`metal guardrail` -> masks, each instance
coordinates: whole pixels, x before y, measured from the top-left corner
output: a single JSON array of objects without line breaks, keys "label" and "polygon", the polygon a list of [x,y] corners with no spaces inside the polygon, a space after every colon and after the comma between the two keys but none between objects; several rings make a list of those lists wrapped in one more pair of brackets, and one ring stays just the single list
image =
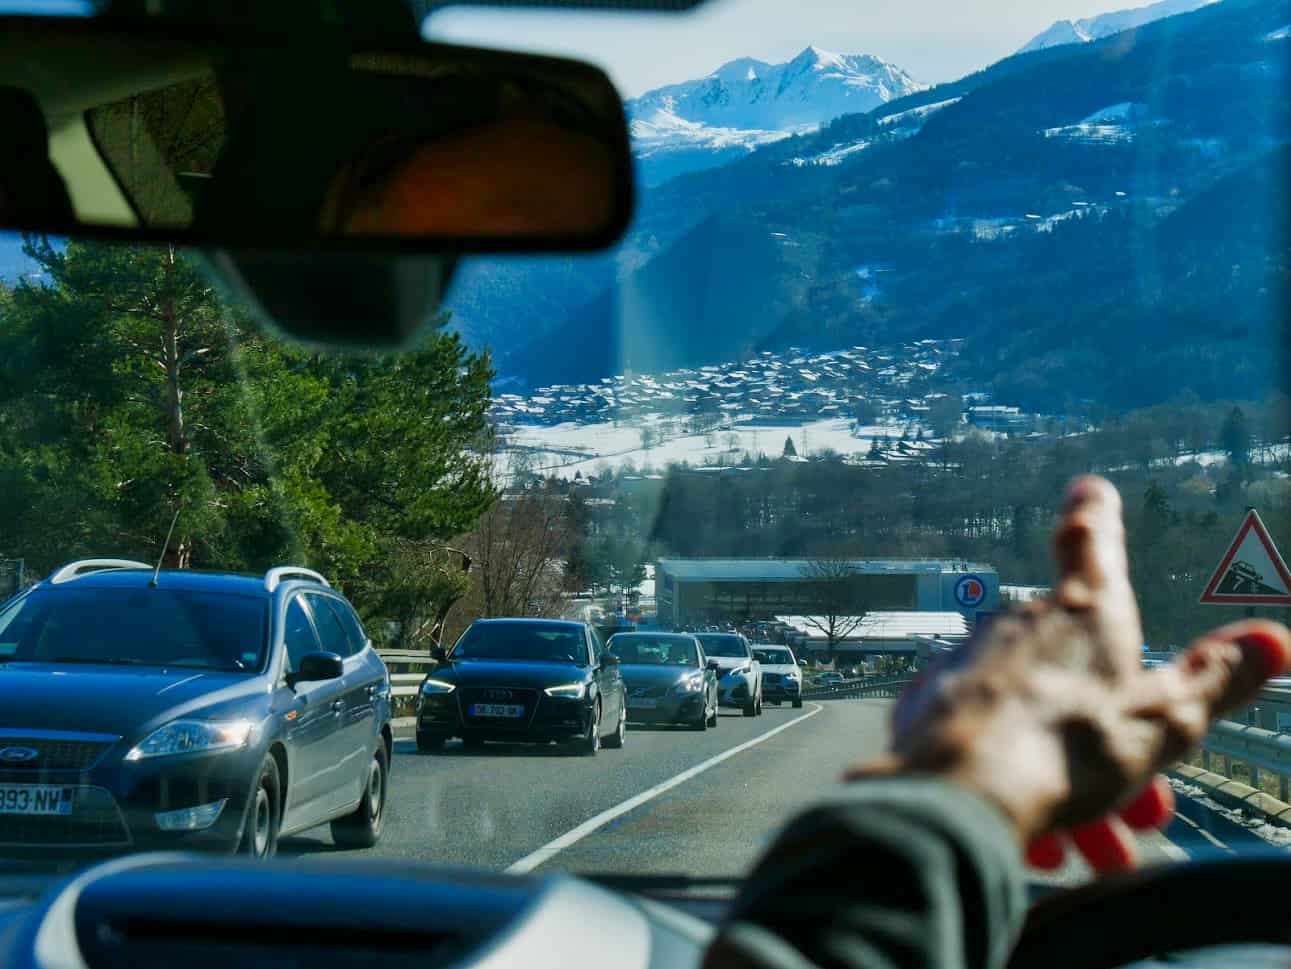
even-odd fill
[{"label": "metal guardrail", "polygon": [[389,673],[393,711],[396,717],[413,716],[415,699],[421,683],[425,676],[437,663],[426,653],[421,651],[403,650],[379,650],[378,654],[385,663]]},{"label": "metal guardrail", "polygon": [[[1291,735],[1228,721],[1218,721],[1202,743],[1202,767],[1211,771],[1210,756],[1217,755],[1245,764],[1250,771],[1252,787],[1260,789],[1260,771],[1267,771],[1277,776],[1280,800],[1288,801],[1289,776],[1291,778]],[[1231,762],[1226,773],[1231,776]]]},{"label": "metal guardrail", "polygon": [[909,673],[881,678],[871,677],[847,680],[831,685],[821,685],[803,690],[802,698],[808,700],[839,699],[870,697],[897,697],[913,678]]}]

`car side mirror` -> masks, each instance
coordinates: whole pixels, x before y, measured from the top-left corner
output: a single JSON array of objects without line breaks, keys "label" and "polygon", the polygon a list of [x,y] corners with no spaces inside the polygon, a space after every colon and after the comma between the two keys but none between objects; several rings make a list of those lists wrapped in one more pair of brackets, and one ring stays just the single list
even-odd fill
[{"label": "car side mirror", "polygon": [[620,657],[614,653],[606,652],[602,656],[602,665],[612,667],[620,665],[621,661]]},{"label": "car side mirror", "polygon": [[799,666],[804,668],[808,667],[808,663],[805,659],[801,659],[797,662]]},{"label": "car side mirror", "polygon": [[715,671],[720,671],[721,667],[720,662],[714,659],[709,659],[706,664],[706,668]]},{"label": "car side mirror", "polygon": [[430,658],[437,663],[443,663],[447,661],[447,651],[441,647],[432,647],[429,653]]},{"label": "car side mirror", "polygon": [[295,682],[310,682],[331,680],[341,677],[344,671],[342,657],[332,652],[319,651],[309,653],[302,657],[300,667],[295,676]]}]

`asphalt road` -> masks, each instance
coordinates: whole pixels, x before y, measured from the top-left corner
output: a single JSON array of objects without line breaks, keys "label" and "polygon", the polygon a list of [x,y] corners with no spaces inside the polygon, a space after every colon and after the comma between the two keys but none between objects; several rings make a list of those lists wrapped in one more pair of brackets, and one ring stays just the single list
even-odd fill
[{"label": "asphalt road", "polygon": [[[640,873],[732,874],[745,870],[788,817],[830,785],[849,761],[884,749],[889,699],[807,702],[802,709],[766,704],[763,717],[745,718],[737,711],[722,711],[717,728],[701,733],[669,728],[629,727],[625,748],[580,758],[554,746],[487,745],[482,752],[467,752],[455,741],[438,755],[419,755],[411,741],[397,741],[383,841],[363,855],[505,869],[527,859],[525,867]],[[597,816],[663,785],[674,784],[545,859],[530,856]],[[283,841],[283,855],[337,851],[325,828]]]},{"label": "asphalt road", "polygon": [[[574,756],[560,747],[488,744],[481,752],[468,752],[454,741],[438,755],[419,755],[411,739],[398,740],[382,843],[366,852],[336,850],[325,828],[284,840],[279,851],[286,856],[323,853],[348,854],[518,871],[551,869],[628,874],[734,875],[746,871],[788,818],[828,789],[848,763],[880,753],[885,747],[890,699],[849,699],[806,703],[802,709],[767,705],[763,717],[751,718],[723,710],[718,727],[701,734],[682,729],[630,727],[623,750],[602,750],[594,757]],[[1230,831],[1200,806],[1184,800],[1174,823],[1164,832],[1140,836],[1140,852],[1148,865],[1242,850],[1241,832]],[[1070,886],[1088,879],[1089,871],[1074,859],[1064,870],[1036,880]]]}]

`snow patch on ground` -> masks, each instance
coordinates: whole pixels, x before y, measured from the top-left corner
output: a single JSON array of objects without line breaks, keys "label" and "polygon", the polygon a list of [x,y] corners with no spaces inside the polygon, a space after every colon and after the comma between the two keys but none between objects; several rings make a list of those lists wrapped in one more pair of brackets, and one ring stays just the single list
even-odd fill
[{"label": "snow patch on ground", "polygon": [[824,152],[812,156],[792,158],[789,163],[796,167],[813,166],[834,166],[839,164],[848,157],[866,149],[870,146],[871,142],[865,139],[848,144],[837,145]]},{"label": "snow patch on ground", "polygon": [[[791,439],[799,457],[830,450],[846,456],[868,454],[874,440],[886,437],[894,448],[908,421],[853,428],[852,422],[843,418],[818,420],[804,424],[767,425],[744,423],[737,414],[731,426],[702,434],[685,434],[643,449],[639,427],[620,423],[584,424],[570,422],[551,426],[520,425],[508,436],[507,449],[500,457],[509,465],[517,451],[526,454],[533,471],[566,479],[596,475],[605,470],[631,466],[639,471],[663,471],[670,464],[688,463],[692,466],[736,466],[747,454],[755,459],[761,455],[777,458],[782,455],[786,438]],[[909,443],[914,449],[929,449],[930,442]]]},{"label": "snow patch on ground", "polygon": [[1170,777],[1169,781],[1176,794],[1186,797],[1199,803],[1209,810],[1224,817],[1228,821],[1245,829],[1275,847],[1286,849],[1291,847],[1291,829],[1272,824],[1260,818],[1251,816],[1244,812],[1228,808],[1220,804],[1210,797],[1205,789],[1174,777]]},{"label": "snow patch on ground", "polygon": [[1044,137],[1060,139],[1092,144],[1107,144],[1130,143],[1135,139],[1135,124],[1143,120],[1146,113],[1146,106],[1132,102],[1122,102],[1104,107],[1073,124],[1042,129]]},{"label": "snow patch on ground", "polygon": [[878,119],[877,124],[881,126],[900,126],[916,120],[921,124],[932,114],[956,103],[961,100],[961,97],[956,97],[895,113]]}]

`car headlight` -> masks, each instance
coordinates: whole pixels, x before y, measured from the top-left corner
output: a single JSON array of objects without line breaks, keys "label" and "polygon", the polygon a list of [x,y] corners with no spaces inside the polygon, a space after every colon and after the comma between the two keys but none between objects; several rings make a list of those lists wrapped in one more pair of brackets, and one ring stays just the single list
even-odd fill
[{"label": "car headlight", "polygon": [[254,726],[250,720],[222,721],[177,720],[161,727],[131,749],[124,758],[128,761],[136,761],[153,757],[187,753],[226,751],[244,748],[249,742]]},{"label": "car headlight", "polygon": [[439,695],[453,692],[456,688],[455,684],[444,681],[429,678],[423,681],[421,688],[421,693],[425,695]]},{"label": "car headlight", "polygon": [[702,690],[704,686],[704,680],[702,676],[698,675],[689,675],[677,682],[672,688],[673,692],[680,693],[689,693],[698,692]]},{"label": "car headlight", "polygon": [[544,689],[545,694],[551,697],[563,698],[580,699],[585,695],[586,689],[585,683],[579,682],[548,687]]}]

